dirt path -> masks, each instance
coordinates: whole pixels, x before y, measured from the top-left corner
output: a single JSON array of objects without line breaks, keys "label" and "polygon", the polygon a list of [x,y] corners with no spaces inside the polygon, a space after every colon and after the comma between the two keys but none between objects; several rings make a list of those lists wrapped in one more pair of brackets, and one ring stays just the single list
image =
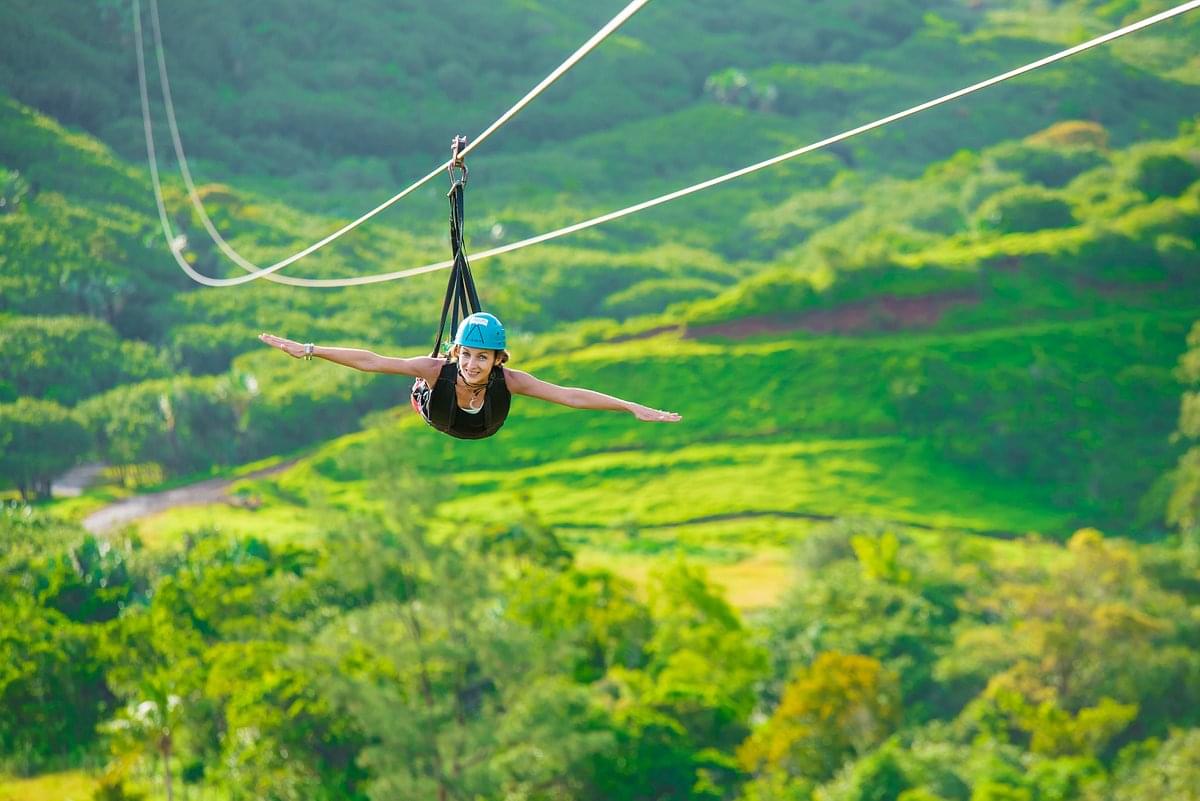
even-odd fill
[{"label": "dirt path", "polygon": [[82,526],[92,534],[104,534],[144,517],[181,506],[213,504],[227,500],[229,487],[238,481],[274,475],[294,465],[297,460],[291,459],[274,466],[231,479],[211,479],[167,491],[130,497],[109,505],[87,516],[83,521]]}]

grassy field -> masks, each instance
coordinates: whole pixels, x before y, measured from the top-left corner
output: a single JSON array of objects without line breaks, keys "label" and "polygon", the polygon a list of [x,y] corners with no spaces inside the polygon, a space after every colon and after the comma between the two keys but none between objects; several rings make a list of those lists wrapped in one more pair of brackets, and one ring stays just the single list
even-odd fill
[{"label": "grassy field", "polygon": [[97,781],[95,777],[81,771],[72,771],[60,773],[52,773],[26,779],[0,776],[0,801],[90,801],[97,786]]},{"label": "grassy field", "polygon": [[[1063,530],[1071,525],[1071,512],[1055,508],[1035,486],[1008,482],[940,462],[926,444],[894,438],[842,440],[722,442],[651,452],[628,450],[561,459],[520,469],[464,471],[445,483],[432,523],[443,535],[518,525],[530,519],[550,528],[577,553],[582,564],[606,567],[641,584],[652,568],[680,557],[704,565],[738,607],[749,610],[770,605],[793,581],[790,552],[811,531],[834,517],[882,521],[909,536],[947,537],[972,542]],[[329,444],[282,475],[235,484],[236,504],[178,508],[140,521],[136,529],[151,547],[171,546],[191,530],[212,529],[238,535],[316,544],[324,533],[348,525],[348,515],[388,507],[388,481],[364,476],[342,481],[321,472],[358,456],[358,448],[386,447],[395,431],[358,434]],[[417,430],[412,437],[433,437],[432,432]]]},{"label": "grassy field", "polygon": [[[388,478],[407,471],[418,475],[435,509],[430,523],[446,534],[535,523],[552,529],[587,562],[607,566],[638,580],[655,564],[682,556],[705,563],[741,607],[767,604],[788,582],[787,553],[814,527],[833,519],[871,519],[904,531],[959,537],[1018,538],[1030,532],[1057,539],[1101,519],[1105,503],[1046,479],[1058,455],[1089,454],[1090,461],[1073,466],[1104,490],[1112,481],[1131,481],[1167,465],[1176,393],[1170,373],[1189,315],[1124,313],[1082,322],[1042,323],[962,333],[821,338],[798,333],[765,341],[694,341],[673,334],[543,356],[528,368],[557,382],[595,387],[683,412],[681,425],[640,425],[624,414],[580,412],[518,398],[504,432],[486,443],[458,442],[434,433],[403,407],[368,419],[369,428],[319,446],[280,474],[234,481],[231,504],[179,508],[141,520],[136,526],[147,544],[166,547],[196,528],[313,544],[354,515],[384,513],[401,490]],[[949,431],[925,427],[910,398],[925,392],[936,416],[951,402],[968,421]],[[1015,467],[986,459],[989,450],[1017,460],[1022,446],[1033,453]],[[1147,459],[1125,466],[1111,457],[1128,451],[1134,442]],[[1026,439],[1007,441],[1016,419]],[[1126,499],[1146,490],[1126,487]],[[232,480],[249,470],[225,471]],[[86,499],[65,504],[87,509]]]},{"label": "grassy field", "polygon": [[[1098,420],[1121,398],[1097,397],[1110,387],[1096,378],[1142,359],[1170,363],[1161,353],[1182,340],[1183,320],[1125,315],[1105,320],[949,335],[845,339],[797,336],[766,342],[695,342],[668,336],[637,342],[596,346],[536,362],[531,368],[553,379],[600,387],[650,400],[675,397],[686,421],[674,426],[639,425],[624,415],[584,413],[521,400],[503,434],[485,444],[456,442],[436,434],[403,409],[373,419],[374,427],[327,443],[281,474],[233,484],[234,504],[175,509],[138,522],[139,534],[152,546],[170,545],[192,529],[207,528],[269,539],[316,543],[324,532],[346,525],[346,515],[386,511],[395,493],[386,476],[399,470],[419,473],[434,501],[433,525],[446,533],[509,526],[531,519],[556,531],[587,563],[604,565],[639,581],[653,565],[683,556],[706,564],[738,605],[749,609],[769,603],[790,581],[787,552],[815,526],[835,518],[872,519],[902,530],[954,537],[1019,537],[1032,531],[1058,539],[1089,520],[1086,503],[1068,504],[1035,478],[1014,476],[947,456],[943,444],[908,427],[895,398],[895,383],[920,373],[920,353],[941,352],[970,378],[998,370],[1025,370],[1033,355],[1075,372],[1065,378],[1088,414],[1071,422]],[[987,437],[983,428],[960,435]],[[729,391],[710,391],[720,381]]]},{"label": "grassy field", "polygon": [[717,519],[802,516],[815,518],[866,517],[944,529],[1023,531],[1059,528],[1066,516],[1035,508],[1028,493],[972,477],[932,460],[921,446],[894,440],[793,441],[703,444],[662,452],[626,451],[591,455],[513,471],[479,471],[458,475],[458,497],[440,507],[445,516],[478,521],[504,517],[506,500],[522,496],[546,523],[556,527],[681,528]]}]

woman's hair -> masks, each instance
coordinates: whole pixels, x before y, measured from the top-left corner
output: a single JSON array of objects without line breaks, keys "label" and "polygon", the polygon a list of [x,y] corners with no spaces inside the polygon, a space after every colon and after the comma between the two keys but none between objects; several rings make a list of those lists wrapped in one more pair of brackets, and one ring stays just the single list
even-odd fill
[{"label": "woman's hair", "polygon": [[[502,365],[506,363],[510,358],[510,353],[506,350],[502,350],[492,349],[495,356],[495,364]],[[457,361],[461,347],[458,343],[451,346],[448,354],[451,360]]]}]

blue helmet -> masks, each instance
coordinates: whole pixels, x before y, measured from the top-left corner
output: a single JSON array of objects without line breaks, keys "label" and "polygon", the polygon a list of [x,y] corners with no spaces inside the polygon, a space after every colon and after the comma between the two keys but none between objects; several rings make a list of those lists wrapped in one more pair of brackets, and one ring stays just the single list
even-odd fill
[{"label": "blue helmet", "polygon": [[476,312],[463,319],[458,328],[452,344],[485,349],[504,350],[506,346],[506,339],[505,330],[502,324],[494,315],[484,312]]}]

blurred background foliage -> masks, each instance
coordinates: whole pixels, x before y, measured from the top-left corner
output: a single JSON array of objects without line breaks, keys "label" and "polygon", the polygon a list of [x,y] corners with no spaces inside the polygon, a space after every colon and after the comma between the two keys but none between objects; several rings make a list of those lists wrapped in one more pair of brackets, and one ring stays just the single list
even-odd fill
[{"label": "blurred background foliage", "polygon": [[[1200,388],[1200,76],[1195,13],[963,100],[720,188],[579,235],[474,265],[485,301],[508,325],[517,368],[683,412],[683,426],[637,428],[626,419],[521,403],[500,437],[466,448],[386,411],[406,403],[404,380],[288,361],[255,341],[263,329],[307,341],[417,354],[430,347],[444,275],[328,292],[257,282],[234,289],[202,289],[180,274],[163,244],[144,158],[129,4],[17,0],[0,7],[0,686],[0,798],[722,799],[748,801],[1191,801],[1199,784]],[[654,3],[472,157],[466,236],[473,251],[522,238],[753,163],[1003,71],[1167,7],[1157,0],[692,2]],[[318,239],[442,161],[450,136],[484,127],[615,12],[619,4],[464,1],[451,10],[412,2],[163,3],[160,8],[178,118],[207,213],[240,253],[267,264]],[[444,195],[433,185],[288,271],[321,278],[382,272],[446,258]],[[265,463],[279,472],[236,482],[230,507],[178,511],[121,532],[85,533],[78,521],[131,488],[243,476]],[[168,211],[196,270],[234,276],[186,200],[154,101]],[[51,482],[81,461],[107,464],[110,482],[77,500],[52,500]]]}]

